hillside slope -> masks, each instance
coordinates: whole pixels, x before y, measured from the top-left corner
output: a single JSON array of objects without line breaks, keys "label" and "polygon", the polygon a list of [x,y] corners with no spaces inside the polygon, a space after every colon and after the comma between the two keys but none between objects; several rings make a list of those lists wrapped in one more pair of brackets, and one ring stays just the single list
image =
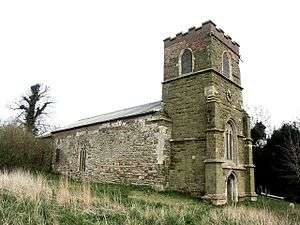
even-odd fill
[{"label": "hillside slope", "polygon": [[217,207],[210,205],[195,198],[188,197],[177,193],[168,192],[164,193],[158,193],[150,189],[141,187],[132,187],[116,185],[86,184],[76,182],[72,182],[61,178],[47,175],[32,175],[31,173],[20,171],[9,173],[4,172],[0,174],[0,224],[11,224],[15,225],[22,224],[70,224],[74,225],[85,224],[130,224],[151,225],[162,224],[167,225],[198,224],[239,224],[248,225],[268,224],[293,225],[300,224],[300,208],[297,204],[293,210],[287,202],[276,200],[261,198],[256,203],[250,202],[244,202],[235,206]]}]

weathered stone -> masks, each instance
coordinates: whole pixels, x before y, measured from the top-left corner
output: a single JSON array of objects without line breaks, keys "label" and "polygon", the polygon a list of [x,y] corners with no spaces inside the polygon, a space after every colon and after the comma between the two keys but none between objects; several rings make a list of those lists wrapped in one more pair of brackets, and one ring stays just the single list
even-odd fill
[{"label": "weathered stone", "polygon": [[[173,39],[165,39],[164,60],[164,78],[162,92],[162,103],[160,111],[109,121],[87,125],[83,127],[54,132],[53,136],[60,151],[60,161],[54,164],[54,168],[61,173],[76,178],[108,183],[117,183],[141,185],[148,185],[158,190],[177,190],[197,196],[201,196],[215,204],[223,204],[230,200],[236,200],[248,197],[253,200],[256,195],[254,191],[254,168],[252,160],[252,149],[250,136],[249,119],[243,107],[239,65],[239,46],[229,38],[211,22],[205,22],[201,28],[191,29],[185,34],[179,34]],[[232,141],[230,146],[233,156],[231,160],[227,159],[225,149],[225,126],[230,121],[234,129]],[[193,71],[186,74],[180,72],[181,54],[184,49],[189,49],[193,55],[186,58],[194,61],[185,63],[192,66]],[[230,74],[226,77],[222,75],[222,65],[224,52],[229,56]],[[79,171],[80,150],[86,148],[87,155],[85,171]]]}]

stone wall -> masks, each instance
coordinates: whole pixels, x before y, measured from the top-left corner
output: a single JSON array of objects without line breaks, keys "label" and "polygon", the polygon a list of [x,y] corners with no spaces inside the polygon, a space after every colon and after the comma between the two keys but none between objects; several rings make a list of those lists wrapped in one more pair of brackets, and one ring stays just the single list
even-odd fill
[{"label": "stone wall", "polygon": [[[171,148],[169,181],[171,189],[187,192],[197,195],[203,195],[207,199],[217,204],[226,203],[226,185],[227,179],[232,172],[237,179],[239,198],[253,195],[253,173],[251,141],[249,132],[245,131],[247,120],[243,104],[239,65],[239,45],[211,22],[206,22],[199,28],[192,28],[186,33],[179,33],[173,38],[166,39],[164,43],[164,71],[163,92],[162,96],[166,112],[172,121]],[[234,160],[226,160],[224,141],[225,125],[230,120],[234,123],[235,129]],[[190,49],[193,53],[193,72],[181,75],[179,71],[180,54],[185,49]],[[222,75],[222,56],[225,51],[230,57],[231,78]]]},{"label": "stone wall", "polygon": [[[239,57],[236,53],[231,51],[226,45],[214,37],[212,37],[211,47],[212,49],[211,59],[214,70],[211,77],[215,93],[213,105],[215,110],[214,115],[214,124],[211,126],[216,129],[216,132],[212,132],[215,138],[215,160],[223,161],[221,165],[219,165],[223,171],[216,178],[219,183],[219,193],[219,197],[225,199],[226,199],[226,193],[224,193],[226,189],[226,179],[230,173],[234,172],[238,180],[238,194],[240,198],[255,196],[253,178],[253,169],[252,150],[249,130],[249,120],[243,108],[242,88],[241,88],[239,64]],[[225,125],[230,119],[234,124],[236,133],[235,136],[234,154],[235,156],[233,161],[225,160],[224,134]],[[225,51],[229,52],[231,57],[231,61],[232,79],[228,79],[222,76],[221,72],[222,64],[222,53]]]},{"label": "stone wall", "polygon": [[[250,195],[249,188],[251,178],[248,173],[247,165],[249,164],[249,154],[253,154],[246,149],[248,135],[245,131],[245,113],[242,108],[241,95],[241,89],[227,80],[222,78],[219,74],[215,73],[211,75],[213,82],[214,96],[207,100],[207,109],[209,109],[210,118],[207,124],[207,134],[206,138],[207,142],[205,167],[206,179],[206,192],[207,197],[213,200],[217,204],[222,204],[226,202],[226,187],[227,177],[232,173],[234,173],[238,181],[238,197],[242,198]],[[234,137],[233,160],[227,160],[225,156],[225,138],[224,134],[225,130],[225,126],[228,121],[230,121],[234,124],[235,132]],[[230,98],[228,98],[228,91],[232,93]]]},{"label": "stone wall", "polygon": [[203,73],[163,83],[163,101],[165,105],[165,110],[167,114],[172,120],[171,154],[170,175],[169,180],[171,189],[188,192],[198,196],[204,194],[204,166],[206,141],[205,134],[206,122],[204,89],[210,82],[209,73]]},{"label": "stone wall", "polygon": [[[169,156],[169,143],[170,129],[163,123],[156,119],[154,114],[119,120],[67,131],[59,132],[54,134],[57,147],[60,149],[60,161],[53,166],[60,173],[79,179],[92,180],[96,182],[107,183],[116,183],[142,185],[147,185],[160,189],[164,188],[167,182],[166,177],[168,172]],[[79,156],[81,148],[85,148],[87,153],[86,167],[86,171],[79,171]]]}]

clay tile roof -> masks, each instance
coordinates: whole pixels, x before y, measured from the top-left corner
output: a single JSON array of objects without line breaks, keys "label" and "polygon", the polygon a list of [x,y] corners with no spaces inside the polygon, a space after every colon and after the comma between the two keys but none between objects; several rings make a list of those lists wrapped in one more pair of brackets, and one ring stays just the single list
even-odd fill
[{"label": "clay tile roof", "polygon": [[116,111],[105,114],[100,115],[83,119],[77,121],[71,124],[57,129],[51,132],[54,133],[72,129],[90,125],[100,123],[106,122],[119,119],[136,116],[155,112],[161,110],[161,101],[157,101],[157,102],[150,103],[133,107]]}]

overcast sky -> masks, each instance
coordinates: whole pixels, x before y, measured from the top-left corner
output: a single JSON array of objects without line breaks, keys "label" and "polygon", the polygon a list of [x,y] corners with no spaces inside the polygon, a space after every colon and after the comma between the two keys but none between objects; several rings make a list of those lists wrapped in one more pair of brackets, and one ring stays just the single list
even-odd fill
[{"label": "overcast sky", "polygon": [[245,103],[250,106],[261,105],[270,112],[272,124],[278,126],[282,121],[293,120],[300,116],[299,88],[300,74],[298,67],[300,63],[300,7],[296,1],[229,1],[174,0],[146,1],[137,0],[81,1],[72,0],[30,1],[0,0],[0,75],[1,79],[0,98],[0,119],[5,120],[12,116],[12,112],[6,107],[24,93],[31,85],[40,82],[50,86],[52,95],[56,101],[50,120],[54,124],[62,126],[79,119],[123,108],[156,101],[161,99],[161,83],[163,75],[163,39],[172,36],[193,26],[201,26],[202,22],[210,19],[240,44],[242,63],[240,64],[244,99]]}]

